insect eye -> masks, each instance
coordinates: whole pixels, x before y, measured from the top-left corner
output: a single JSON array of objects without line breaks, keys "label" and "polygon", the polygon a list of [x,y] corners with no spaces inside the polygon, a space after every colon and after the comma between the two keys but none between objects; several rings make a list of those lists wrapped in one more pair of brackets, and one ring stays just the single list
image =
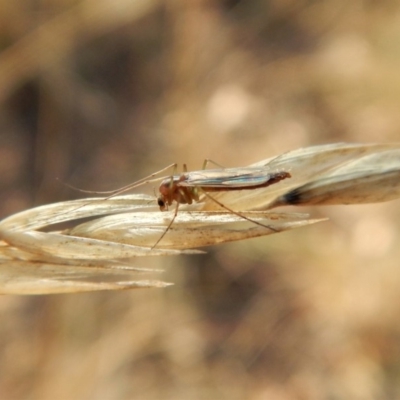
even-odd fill
[{"label": "insect eye", "polygon": [[165,202],[162,198],[158,198],[157,201],[158,206],[159,206],[161,211],[163,211],[165,208]]}]

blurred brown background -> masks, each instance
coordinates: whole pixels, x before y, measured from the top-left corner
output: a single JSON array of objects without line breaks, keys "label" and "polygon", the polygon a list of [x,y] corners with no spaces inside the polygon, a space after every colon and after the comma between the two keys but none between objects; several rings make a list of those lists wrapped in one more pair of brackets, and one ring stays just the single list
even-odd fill
[{"label": "blurred brown background", "polygon": [[[227,166],[242,166],[298,147],[340,141],[363,142],[398,142],[400,117],[400,2],[393,0],[190,0],[42,0],[0,0],[0,217],[40,204],[80,197],[55,178],[86,189],[110,190],[131,182],[174,162],[189,164],[190,169],[199,169],[205,157]],[[0,399],[198,399],[337,400],[400,399],[400,343],[399,202],[363,206],[314,208],[309,210],[314,217],[329,216],[331,221],[267,238],[210,248],[201,256],[138,260],[138,265],[166,269],[162,278],[176,284],[168,289],[33,297],[4,296],[0,298]],[[141,189],[152,195],[152,186]]]}]

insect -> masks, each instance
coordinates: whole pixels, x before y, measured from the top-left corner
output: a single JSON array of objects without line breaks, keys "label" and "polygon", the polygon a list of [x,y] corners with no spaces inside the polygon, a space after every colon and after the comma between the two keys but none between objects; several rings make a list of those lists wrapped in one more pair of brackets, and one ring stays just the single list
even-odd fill
[{"label": "insect", "polygon": [[201,201],[200,195],[203,195],[209,198],[223,208],[249,221],[270,229],[274,229],[244,216],[239,212],[233,210],[220,202],[208,193],[211,192],[220,192],[246,190],[250,190],[267,187],[280,181],[291,177],[289,172],[283,171],[271,172],[265,167],[225,168],[188,172],[185,164],[184,171],[181,175],[174,175],[169,178],[163,179],[159,187],[160,194],[156,200],[161,211],[167,210],[172,205],[174,201],[177,203],[173,217],[163,234],[154,245],[153,248],[160,242],[171,227],[176,217],[178,210],[180,204],[190,204]]},{"label": "insect", "polygon": [[[267,167],[253,167],[231,168],[205,169],[207,164],[211,160],[205,160],[202,170],[189,172],[187,170],[186,164],[183,165],[183,173],[177,176],[174,172],[170,177],[154,178],[162,172],[172,168],[176,171],[177,164],[170,165],[140,180],[116,190],[108,192],[99,192],[111,194],[107,199],[126,192],[136,187],[152,182],[161,181],[159,188],[159,194],[157,198],[157,203],[161,211],[168,210],[169,206],[176,202],[175,212],[167,227],[161,236],[151,248],[155,248],[164,237],[171,227],[177,215],[180,204],[190,204],[201,201],[202,197],[206,197],[217,204],[222,208],[248,221],[275,231],[274,228],[253,220],[230,208],[219,201],[208,193],[213,192],[221,192],[247,190],[252,190],[267,187],[283,180],[291,177],[290,173],[286,171],[272,171]],[[100,193],[90,191],[82,190],[83,192],[92,193]]]},{"label": "insect", "polygon": [[179,204],[191,204],[200,200],[199,193],[246,190],[251,190],[266,187],[276,183],[284,179],[291,177],[290,173],[285,171],[273,172],[267,171],[266,168],[254,167],[248,167],[246,168],[216,169],[212,170],[204,170],[192,172],[185,172],[180,175],[175,175],[163,180],[160,185],[159,190],[160,194],[157,201],[161,211],[163,211],[175,201]]}]

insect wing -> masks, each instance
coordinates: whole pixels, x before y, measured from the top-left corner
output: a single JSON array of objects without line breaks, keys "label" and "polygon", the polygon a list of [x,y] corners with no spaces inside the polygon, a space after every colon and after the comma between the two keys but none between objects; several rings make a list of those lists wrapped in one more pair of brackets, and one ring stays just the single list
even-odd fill
[{"label": "insect wing", "polygon": [[261,185],[269,181],[275,174],[265,168],[235,168],[233,169],[222,169],[198,171],[190,172],[185,174],[186,179],[180,182],[180,186],[192,187],[196,186],[206,188],[220,188],[221,190],[235,187],[236,188],[252,188],[250,187]]}]

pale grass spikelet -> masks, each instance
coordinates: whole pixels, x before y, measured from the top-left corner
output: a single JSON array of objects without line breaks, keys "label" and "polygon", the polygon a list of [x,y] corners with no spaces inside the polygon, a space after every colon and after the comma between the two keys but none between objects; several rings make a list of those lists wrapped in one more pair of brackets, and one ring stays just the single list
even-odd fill
[{"label": "pale grass spikelet", "polygon": [[[234,214],[222,208],[209,197],[203,196],[198,203],[188,206],[181,206],[171,227],[163,239],[153,248],[174,216],[174,211],[159,212],[154,197],[143,195],[127,195],[108,198],[91,198],[52,204],[35,208],[13,215],[0,222],[0,293],[37,294],[103,290],[115,290],[148,287],[164,287],[170,284],[153,278],[162,271],[133,267],[137,257],[199,253],[194,248],[267,235],[322,221],[308,218],[308,214],[267,212],[274,207],[289,205],[359,204],[392,200],[400,196],[400,145],[394,144],[332,144],[301,149],[259,162],[253,166],[290,172],[291,178],[270,186],[258,189],[229,192],[216,192],[213,197],[239,214]],[[49,232],[49,226],[66,222],[75,224],[72,228]],[[91,218],[88,222],[80,223],[76,220]]]}]

